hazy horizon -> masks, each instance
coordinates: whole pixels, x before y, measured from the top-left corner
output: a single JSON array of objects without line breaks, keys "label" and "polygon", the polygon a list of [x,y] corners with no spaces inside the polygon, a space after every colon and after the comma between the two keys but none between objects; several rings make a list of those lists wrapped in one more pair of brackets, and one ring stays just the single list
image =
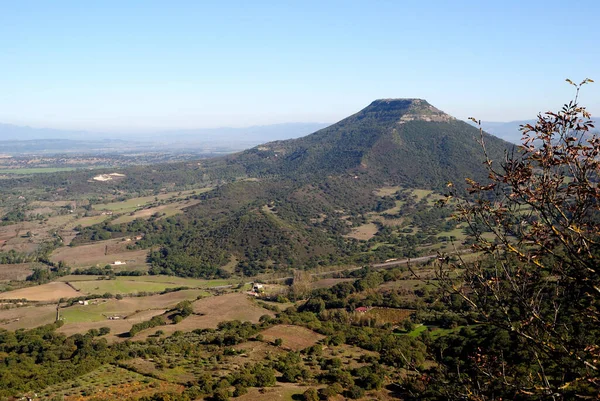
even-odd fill
[{"label": "hazy horizon", "polygon": [[[515,1],[481,4],[373,2],[305,2],[293,5],[276,2],[230,2],[215,4],[182,1],[173,6],[156,1],[136,2],[105,1],[101,3],[21,1],[4,3],[0,25],[0,123],[43,128],[100,132],[152,132],[172,130],[259,126],[295,122],[336,122],[358,111],[377,98],[420,97],[449,114],[465,121],[471,115],[485,121],[509,122],[534,118],[538,112],[555,109],[571,99],[575,91],[563,81],[568,77],[577,82],[594,75],[600,60],[600,52],[594,51],[600,28],[592,16],[599,15],[600,3],[587,0],[573,5],[562,2],[537,0],[525,3]],[[583,90],[580,101],[592,112],[600,111],[600,92],[594,83]],[[578,48],[577,60],[553,56],[554,49]],[[559,21],[562,29],[548,29],[548,21]],[[577,42],[564,32],[577,31]]]}]

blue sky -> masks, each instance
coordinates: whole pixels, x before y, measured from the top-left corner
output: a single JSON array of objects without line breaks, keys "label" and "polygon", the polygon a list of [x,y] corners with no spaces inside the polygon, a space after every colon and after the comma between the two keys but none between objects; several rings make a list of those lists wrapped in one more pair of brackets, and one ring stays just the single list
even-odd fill
[{"label": "blue sky", "polygon": [[484,120],[501,121],[533,118],[539,110],[555,109],[570,99],[573,91],[563,80],[568,77],[578,81],[588,77],[598,80],[583,91],[582,100],[592,112],[600,113],[600,1],[400,1],[126,1],[59,1],[0,0],[0,122],[45,127],[135,131],[156,129],[254,125],[298,121],[334,122],[359,110],[376,98],[403,97],[424,98],[437,107],[461,119],[473,115]]}]

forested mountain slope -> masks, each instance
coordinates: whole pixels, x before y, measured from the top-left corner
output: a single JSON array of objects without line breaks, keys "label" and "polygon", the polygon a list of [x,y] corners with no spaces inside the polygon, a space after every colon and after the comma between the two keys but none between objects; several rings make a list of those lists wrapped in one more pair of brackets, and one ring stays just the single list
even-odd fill
[{"label": "forested mountain slope", "polygon": [[[479,131],[471,126],[448,115],[419,99],[387,99],[376,101],[363,110],[329,127],[303,138],[273,142],[230,156],[167,169],[175,176],[180,169],[188,168],[186,182],[195,176],[207,182],[221,179],[227,181],[209,192],[199,195],[200,203],[186,209],[185,215],[144,223],[137,221],[126,226],[113,227],[106,223],[102,230],[125,232],[145,231],[146,236],[139,246],[146,248],[159,245],[161,249],[150,254],[154,273],[196,276],[212,276],[226,274],[220,269],[234,257],[238,262],[238,269],[247,269],[246,274],[282,267],[296,267],[341,262],[362,252],[362,242],[346,237],[352,230],[368,222],[374,212],[378,213],[394,207],[403,195],[395,190],[394,196],[383,197],[377,190],[383,187],[441,189],[451,180],[459,189],[467,177],[480,180],[485,178],[483,151],[478,143]],[[434,231],[420,234],[420,239],[408,238],[400,231],[410,224],[406,219],[402,227],[386,228],[397,241],[397,245],[389,245],[398,252],[408,252],[405,244],[423,242],[435,235]],[[497,161],[511,145],[484,133],[488,154]],[[141,183],[144,170],[139,168],[134,179]],[[406,218],[398,211],[388,217],[399,220]],[[162,172],[154,178],[154,185],[165,185],[157,179],[166,173]],[[79,237],[92,238],[89,229]],[[379,229],[383,230],[386,224],[379,222]]]},{"label": "forested mountain slope", "polygon": [[[316,176],[350,173],[363,175],[371,181],[432,188],[439,188],[449,181],[462,182],[466,176],[476,179],[483,177],[483,154],[477,140],[480,134],[475,128],[442,112],[421,99],[384,99],[375,101],[359,112],[333,125],[308,136],[293,140],[272,142],[229,157],[230,163],[238,163],[244,166],[249,176],[284,176],[299,179],[309,179]],[[492,157],[500,158],[509,144],[493,136],[484,134],[486,145]]]}]

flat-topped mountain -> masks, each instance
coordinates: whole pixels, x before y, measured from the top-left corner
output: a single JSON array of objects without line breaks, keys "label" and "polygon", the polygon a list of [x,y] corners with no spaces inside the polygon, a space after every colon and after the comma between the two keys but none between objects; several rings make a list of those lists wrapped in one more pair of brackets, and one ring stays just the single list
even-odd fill
[{"label": "flat-topped mountain", "polygon": [[438,122],[454,120],[455,118],[445,113],[431,105],[425,100],[421,99],[398,98],[396,99],[380,99],[373,102],[359,113],[364,116],[368,116],[380,119],[388,118],[395,119],[399,118],[398,123],[417,120],[426,121],[433,121]]},{"label": "flat-topped mountain", "polygon": [[[443,112],[421,99],[383,99],[375,101],[357,113],[315,133],[298,139],[272,142],[229,157],[229,162],[242,164],[250,176],[283,176],[310,179],[311,176],[346,173],[369,176],[370,180],[415,186],[437,188],[449,181],[463,182],[466,176],[476,179],[484,177],[482,149],[477,141],[480,135],[477,129]],[[498,138],[484,134],[487,148],[492,157],[500,157],[510,144]]]}]

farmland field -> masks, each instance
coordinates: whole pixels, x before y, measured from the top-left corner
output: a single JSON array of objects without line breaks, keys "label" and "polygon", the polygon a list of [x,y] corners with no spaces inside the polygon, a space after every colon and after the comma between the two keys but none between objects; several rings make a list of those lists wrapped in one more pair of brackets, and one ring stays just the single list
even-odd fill
[{"label": "farmland field", "polygon": [[188,317],[176,325],[169,325],[158,328],[149,329],[136,336],[136,339],[142,339],[146,337],[160,329],[168,335],[178,330],[185,331],[190,331],[199,328],[216,328],[220,322],[233,320],[248,321],[253,323],[257,323],[262,315],[274,316],[274,313],[259,306],[245,294],[241,293],[232,293],[228,294],[201,299],[193,303],[193,307],[196,314]]},{"label": "farmland field", "polygon": [[[172,308],[183,300],[193,301],[200,297],[211,296],[207,292],[200,290],[183,290],[165,294],[161,294],[144,297],[127,297],[120,300],[113,299],[92,301],[89,305],[74,305],[70,307],[59,309],[65,323],[58,331],[68,335],[79,333],[84,333],[91,329],[98,329],[102,327],[108,327],[112,331],[106,337],[109,342],[122,341],[126,339],[118,337],[118,335],[129,331],[133,324],[149,320],[154,316],[159,315]],[[181,325],[163,326],[164,327],[172,327],[179,328]],[[112,320],[108,317],[119,317]]]},{"label": "farmland field", "polygon": [[158,213],[163,217],[169,217],[181,213],[184,208],[198,204],[199,200],[182,200],[176,202],[137,211],[122,215],[115,219],[111,224],[120,224],[127,223],[139,218],[146,219],[157,213]]},{"label": "farmland field", "polygon": [[[111,328],[111,334],[108,339],[112,341],[115,335],[129,330],[134,323],[150,319],[153,316],[173,307],[178,303],[184,300],[194,301],[199,297],[211,296],[208,292],[201,290],[183,290],[174,292],[143,297],[126,297],[120,300],[112,299],[103,299],[91,300],[89,305],[76,305],[60,308],[60,314],[65,324],[58,330],[67,334],[83,333],[92,328],[99,328],[105,326]],[[22,328],[30,329],[45,324],[54,322],[56,317],[56,304],[38,306],[32,305],[0,310],[0,328],[11,330]],[[109,320],[108,316],[128,317],[124,320]],[[26,288],[30,290],[39,287]],[[75,293],[79,296],[83,294]]]},{"label": "farmland field", "polygon": [[57,301],[62,298],[71,298],[81,296],[82,294],[78,292],[63,282],[51,282],[51,283],[0,293],[0,299],[26,299],[30,301]]},{"label": "farmland field", "polygon": [[[101,300],[91,301],[99,303],[93,303],[86,305],[77,304],[67,308],[63,308],[60,310],[61,318],[64,320],[65,324],[89,322],[106,321],[109,316],[117,316],[125,318],[129,318],[137,312],[131,309],[131,304],[123,303],[116,300]],[[164,313],[165,309],[151,309],[152,313],[148,314],[149,318],[156,314]]]},{"label": "farmland field", "polygon": [[133,294],[141,292],[161,292],[168,288],[174,288],[179,286],[177,285],[157,282],[137,281],[127,280],[128,277],[118,277],[114,280],[75,281],[71,283],[76,289],[86,294],[102,294],[106,293],[117,294]]},{"label": "farmland field", "polygon": [[121,213],[131,212],[142,207],[146,206],[158,201],[169,200],[175,200],[187,197],[192,195],[210,191],[213,188],[203,188],[201,189],[178,192],[163,193],[157,195],[133,198],[124,201],[100,204],[97,204],[92,207],[96,210],[103,210]]},{"label": "farmland field", "polygon": [[[159,283],[172,285],[177,287],[184,286],[196,288],[208,288],[228,285],[233,283],[233,280],[219,279],[207,280],[203,279],[187,278],[174,276],[158,275],[146,275],[142,276],[117,276],[115,280],[138,282]],[[89,275],[69,275],[58,278],[57,281],[69,282],[86,281],[96,281],[101,276]]]},{"label": "farmland field", "polygon": [[121,240],[109,240],[86,245],[71,247],[61,247],[52,253],[50,259],[55,263],[61,261],[72,267],[79,267],[102,266],[113,263],[118,260],[125,262],[127,267],[147,267],[146,260],[148,250],[130,250],[126,249],[128,243]]},{"label": "farmland field", "polygon": [[33,272],[33,268],[38,264],[34,263],[23,263],[21,264],[0,264],[0,281],[17,280],[24,280]]},{"label": "farmland field", "polygon": [[74,220],[65,226],[65,230],[73,230],[76,226],[87,227],[100,223],[109,218],[111,216],[101,215],[82,217],[78,219]]},{"label": "farmland field", "polygon": [[79,275],[71,275],[58,279],[63,282],[68,282],[75,288],[85,294],[99,294],[110,293],[114,295],[119,294],[133,294],[141,292],[161,292],[167,289],[180,287],[201,288],[208,288],[226,285],[230,283],[228,280],[213,280],[191,279],[167,276],[118,276],[110,280],[100,276]]},{"label": "farmland field", "polygon": [[51,305],[19,307],[8,309],[4,309],[0,310],[0,329],[15,330],[23,328],[29,329],[54,322],[56,317],[56,305],[52,304]]}]

